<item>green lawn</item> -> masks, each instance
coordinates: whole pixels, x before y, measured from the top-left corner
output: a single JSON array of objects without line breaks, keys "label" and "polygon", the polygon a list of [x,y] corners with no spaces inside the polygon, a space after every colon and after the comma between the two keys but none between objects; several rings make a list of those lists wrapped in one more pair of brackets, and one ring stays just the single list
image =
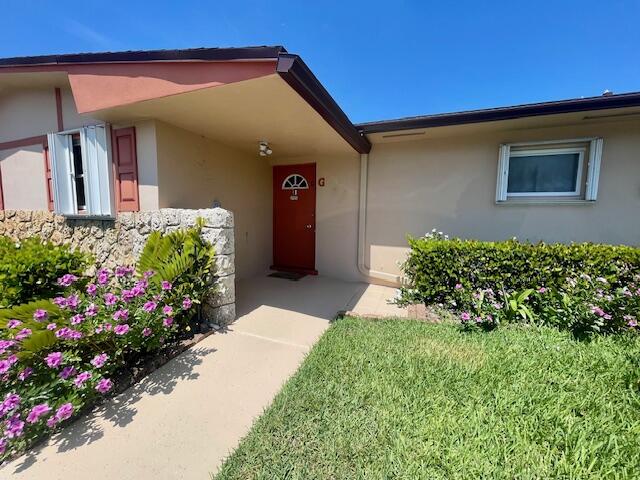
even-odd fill
[{"label": "green lawn", "polygon": [[600,337],[591,342],[574,341],[568,334],[547,328],[506,327],[490,333],[461,333],[455,325],[396,320],[375,321],[349,318],[338,320],[320,340],[301,367],[221,469],[217,479],[274,478],[372,478],[440,479],[475,478],[507,479],[520,478],[640,478],[640,341],[630,337]]}]

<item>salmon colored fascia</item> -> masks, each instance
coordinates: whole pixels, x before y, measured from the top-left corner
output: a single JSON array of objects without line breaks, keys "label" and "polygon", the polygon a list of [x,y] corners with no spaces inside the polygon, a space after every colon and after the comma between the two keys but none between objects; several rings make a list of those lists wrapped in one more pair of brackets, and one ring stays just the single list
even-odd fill
[{"label": "salmon colored fascia", "polygon": [[275,73],[276,62],[202,62],[140,63],[68,65],[69,78],[78,113],[87,113],[138,102],[237,82],[257,78]]}]

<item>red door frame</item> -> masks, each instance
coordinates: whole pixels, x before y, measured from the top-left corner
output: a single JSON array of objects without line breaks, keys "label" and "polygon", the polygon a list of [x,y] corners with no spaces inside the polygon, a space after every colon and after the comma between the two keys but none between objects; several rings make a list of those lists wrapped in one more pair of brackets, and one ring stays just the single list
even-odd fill
[{"label": "red door frame", "polygon": [[[305,163],[303,164],[295,164],[275,165],[272,167],[273,189],[273,217],[272,221],[273,239],[272,253],[273,257],[273,263],[270,268],[274,270],[296,272],[311,275],[317,275],[319,271],[315,268],[316,254],[316,208],[317,204],[316,199],[316,163]],[[313,219],[312,221],[313,241],[310,247],[313,258],[313,264],[311,268],[303,267],[294,267],[277,265],[275,260],[276,254],[276,244],[277,240],[276,223],[277,208],[276,187],[276,169],[291,169],[300,167],[313,167],[313,179],[309,181],[309,187],[313,189]]]}]

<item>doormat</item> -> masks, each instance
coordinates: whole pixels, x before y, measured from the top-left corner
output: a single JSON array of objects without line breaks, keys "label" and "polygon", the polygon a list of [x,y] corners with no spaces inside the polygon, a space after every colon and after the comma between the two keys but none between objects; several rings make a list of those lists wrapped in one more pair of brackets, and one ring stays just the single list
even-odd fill
[{"label": "doormat", "polygon": [[306,274],[294,272],[285,272],[277,271],[279,272],[274,272],[268,275],[269,277],[280,278],[289,280],[293,281],[297,281],[306,276]]}]

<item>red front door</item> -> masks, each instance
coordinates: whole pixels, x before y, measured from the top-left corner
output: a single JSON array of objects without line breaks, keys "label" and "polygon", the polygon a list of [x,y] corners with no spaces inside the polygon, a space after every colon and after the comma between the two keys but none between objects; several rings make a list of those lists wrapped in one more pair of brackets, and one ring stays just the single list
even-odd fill
[{"label": "red front door", "polygon": [[316,179],[316,164],[273,166],[273,197],[274,201],[273,248],[274,253],[273,268],[277,270],[296,271],[311,274],[316,274],[315,265],[315,233]]}]

